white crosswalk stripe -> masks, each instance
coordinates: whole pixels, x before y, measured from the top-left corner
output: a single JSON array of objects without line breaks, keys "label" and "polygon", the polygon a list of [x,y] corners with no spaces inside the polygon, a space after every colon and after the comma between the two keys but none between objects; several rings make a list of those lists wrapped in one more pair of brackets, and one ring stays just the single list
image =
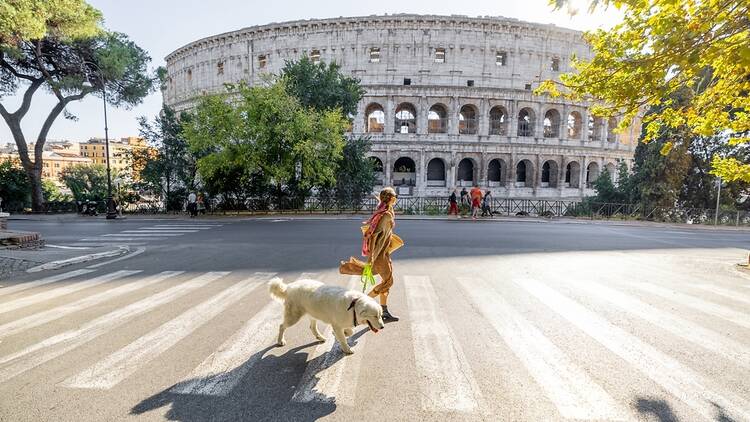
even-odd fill
[{"label": "white crosswalk stripe", "polygon": [[583,370],[574,363],[538,329],[534,326],[509,304],[485,279],[458,277],[459,282],[482,314],[498,333],[553,403],[564,418],[586,420],[623,420],[628,418],[628,413],[600,386]]},{"label": "white crosswalk stripe", "polygon": [[[176,233],[156,233],[152,234],[134,233],[128,233],[124,235],[132,238],[137,238],[160,237],[169,237],[182,236],[182,234]],[[103,234],[102,237],[119,237],[123,235],[119,234]]]},{"label": "white crosswalk stripe", "polygon": [[[291,400],[298,402],[331,402],[335,400],[336,404],[354,405],[356,388],[342,388],[342,379],[357,380],[362,361],[363,351],[366,343],[367,335],[359,335],[357,342],[357,351],[351,356],[345,356],[338,341],[334,338],[331,327],[327,324],[321,334],[326,338],[325,342],[317,346],[308,359],[308,364],[305,371]],[[352,290],[361,278],[357,276],[350,276],[346,289]]]},{"label": "white crosswalk stripe", "polygon": [[413,343],[413,348],[417,369],[420,374],[421,399],[422,409],[430,411],[453,411],[470,412],[476,409],[481,395],[469,365],[462,349],[456,341],[451,329],[443,319],[437,315],[441,313],[436,293],[430,279],[425,276],[404,276],[404,285],[406,289]]},{"label": "white crosswalk stripe", "polygon": [[633,283],[632,286],[644,291],[657,295],[666,299],[697,310],[701,312],[721,318],[746,328],[750,328],[750,314],[737,311],[728,307],[720,305],[692,296],[649,283]]},{"label": "white crosswalk stripe", "polygon": [[167,271],[142,279],[133,281],[105,291],[81,299],[72,303],[63,305],[53,308],[4,324],[0,325],[0,338],[6,337],[38,326],[63,317],[72,313],[97,305],[114,298],[160,282],[171,277],[174,277],[183,273],[182,271]]},{"label": "white crosswalk stripe", "polygon": [[257,274],[252,277],[235,284],[157,328],[78,374],[65,381],[63,385],[76,388],[101,389],[107,389],[111,388],[136,371],[143,365],[173,346],[179,341],[266,282],[271,277],[267,274]]},{"label": "white crosswalk stripe", "polygon": [[679,337],[683,338],[717,354],[725,357],[746,368],[750,368],[750,346],[746,346],[731,338],[700,326],[680,317],[671,314],[611,288],[594,283],[578,284],[570,284],[580,288],[597,299],[608,303],[627,313],[634,315]]},{"label": "white crosswalk stripe", "polygon": [[0,288],[0,296],[2,296],[22,291],[36,287],[72,278],[93,272],[95,270],[82,269],[72,271],[43,278],[38,280],[12,285],[6,287]]},{"label": "white crosswalk stripe", "polygon": [[130,234],[131,233],[150,234],[171,233],[178,234],[191,233],[195,233],[201,231],[196,229],[195,230],[179,229],[157,229],[152,228],[152,229],[127,230],[120,231],[120,233]]},{"label": "white crosswalk stripe", "polygon": [[742,420],[750,420],[750,404],[744,399],[729,392],[718,393],[707,379],[679,362],[636,337],[613,325],[595,313],[537,281],[530,279],[515,279],[516,283],[552,310],[591,337],[673,395],[681,400],[706,419],[714,419],[717,404],[730,416]]},{"label": "white crosswalk stripe", "polygon": [[123,270],[99,276],[85,281],[77,282],[54,288],[29,296],[10,301],[2,304],[0,308],[0,314],[6,313],[21,308],[46,301],[53,298],[65,295],[121,278],[137,274],[141,270],[132,271]]},{"label": "white crosswalk stripe", "polygon": [[148,242],[159,241],[171,238],[197,233],[204,230],[209,230],[224,226],[221,224],[198,224],[163,224],[141,227],[134,229],[129,229],[114,233],[101,234],[95,237],[90,237],[78,239],[75,244],[70,244],[66,246],[78,247],[85,246],[96,246],[110,242],[117,242],[124,245],[128,242]]},{"label": "white crosswalk stripe", "polygon": [[208,272],[168,289],[94,319],[78,328],[69,330],[46,339],[12,354],[0,357],[0,383],[5,381],[68,352],[99,336],[104,334],[138,316],[181,297],[211,282],[229,274],[229,272]]},{"label": "white crosswalk stripe", "polygon": [[694,287],[728,298],[735,301],[741,302],[746,304],[750,304],[750,295],[748,295],[741,293],[728,289],[717,286],[709,285],[695,285]]}]

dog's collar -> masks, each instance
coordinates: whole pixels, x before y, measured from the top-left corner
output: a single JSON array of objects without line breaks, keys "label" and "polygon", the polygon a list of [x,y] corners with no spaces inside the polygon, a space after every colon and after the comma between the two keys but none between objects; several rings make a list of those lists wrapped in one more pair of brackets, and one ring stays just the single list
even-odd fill
[{"label": "dog's collar", "polygon": [[354,326],[355,328],[358,324],[356,316],[356,309],[354,309],[355,305],[359,298],[358,298],[354,300],[353,300],[347,309],[347,311],[351,309],[353,313],[353,320]]}]

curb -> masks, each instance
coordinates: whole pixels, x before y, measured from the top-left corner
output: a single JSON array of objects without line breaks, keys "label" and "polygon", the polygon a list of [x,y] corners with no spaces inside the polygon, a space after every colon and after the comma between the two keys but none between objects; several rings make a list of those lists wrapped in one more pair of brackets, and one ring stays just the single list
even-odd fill
[{"label": "curb", "polygon": [[84,255],[64,260],[52,261],[26,270],[27,273],[33,273],[48,270],[52,270],[75,264],[81,263],[103,258],[116,257],[124,254],[130,251],[129,246],[120,246],[118,249],[109,251],[92,254]]}]

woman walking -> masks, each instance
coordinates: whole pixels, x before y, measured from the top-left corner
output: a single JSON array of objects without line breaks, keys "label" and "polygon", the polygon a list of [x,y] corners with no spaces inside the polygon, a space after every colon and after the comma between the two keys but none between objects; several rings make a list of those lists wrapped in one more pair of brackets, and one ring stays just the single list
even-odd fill
[{"label": "woman walking", "polygon": [[404,244],[399,237],[392,232],[395,225],[395,216],[393,208],[397,200],[397,196],[393,188],[387,187],[381,191],[378,198],[380,202],[375,212],[362,228],[363,232],[362,255],[369,257],[366,263],[353,257],[346,261],[341,262],[339,270],[341,274],[361,275],[366,265],[371,265],[372,272],[381,276],[381,282],[375,286],[367,295],[371,297],[378,297],[383,311],[383,321],[388,322],[394,322],[400,319],[390,313],[387,306],[389,291],[393,283],[393,272],[390,254]]},{"label": "woman walking", "polygon": [[459,209],[458,211],[457,198],[457,189],[454,189],[450,196],[449,197],[449,211],[448,215],[455,215],[458,219]]}]

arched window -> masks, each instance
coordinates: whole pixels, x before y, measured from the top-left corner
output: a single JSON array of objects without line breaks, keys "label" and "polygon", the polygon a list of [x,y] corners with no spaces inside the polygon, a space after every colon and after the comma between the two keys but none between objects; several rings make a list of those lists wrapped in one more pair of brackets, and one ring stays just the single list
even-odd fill
[{"label": "arched window", "polygon": [[528,137],[533,136],[534,132],[534,115],[532,110],[528,108],[524,108],[519,112],[518,117],[518,136],[524,137]]},{"label": "arched window", "polygon": [[544,122],[544,138],[558,138],[560,130],[560,115],[558,111],[554,109],[550,109],[545,113]]},{"label": "arched window", "polygon": [[550,166],[548,162],[545,162],[542,167],[541,180],[542,184],[549,183],[550,175]]},{"label": "arched window", "polygon": [[459,162],[458,169],[458,176],[457,178],[461,186],[465,186],[470,185],[474,180],[474,164],[472,160],[468,158],[464,158]]},{"label": "arched window", "polygon": [[605,165],[605,170],[609,175],[609,176],[613,183],[617,184],[617,176],[616,165],[613,163],[609,163]]},{"label": "arched window", "polygon": [[377,157],[372,156],[368,158],[371,163],[375,178],[375,184],[379,186],[384,186],[384,169],[382,161]]},{"label": "arched window", "polygon": [[504,108],[500,106],[494,106],[490,111],[490,124],[489,135],[496,135],[505,136],[507,133],[507,114]]},{"label": "arched window", "polygon": [[602,131],[603,127],[603,122],[602,118],[596,117],[589,115],[588,128],[588,137],[590,141],[601,141],[603,135]]},{"label": "arched window", "polygon": [[516,170],[516,187],[533,187],[533,167],[532,163],[528,160],[522,160],[517,163]]},{"label": "arched window", "polygon": [[459,134],[476,134],[477,132],[478,121],[476,117],[477,113],[475,108],[471,105],[465,105],[461,107],[459,114]]},{"label": "arched window", "polygon": [[397,186],[401,185],[414,186],[416,181],[416,167],[414,161],[408,157],[401,157],[396,160],[393,169],[393,184]]},{"label": "arched window", "polygon": [[565,179],[565,185],[572,188],[578,188],[580,180],[580,165],[574,161],[567,164],[566,168]]},{"label": "arched window", "polygon": [[368,133],[381,133],[384,131],[385,115],[383,109],[381,105],[376,103],[372,103],[366,108],[365,115],[365,131]]},{"label": "arched window", "polygon": [[428,113],[428,133],[447,133],[447,112],[445,107],[439,104],[434,104],[430,109]]},{"label": "arched window", "polygon": [[558,165],[556,161],[552,160],[549,160],[544,163],[542,167],[541,180],[541,187],[550,187],[554,188],[558,187]]},{"label": "arched window", "polygon": [[434,158],[429,161],[427,168],[427,186],[445,186],[446,180],[445,164],[443,160],[439,158]]},{"label": "arched window", "polygon": [[504,184],[505,164],[503,160],[499,159],[494,159],[489,162],[487,175],[487,179],[490,186],[503,186]]},{"label": "arched window", "polygon": [[607,126],[607,141],[611,143],[616,142],[617,138],[617,133],[616,135],[615,131],[618,125],[618,123],[615,117],[611,117],[608,119]]},{"label": "arched window", "polygon": [[586,187],[591,188],[594,182],[598,179],[599,175],[599,167],[597,163],[593,162],[587,166],[586,173]]},{"label": "arched window", "polygon": [[416,111],[413,105],[408,103],[402,103],[396,108],[395,119],[395,133],[416,133],[417,128],[416,123]]},{"label": "arched window", "polygon": [[569,114],[567,124],[568,138],[573,139],[580,139],[582,127],[582,118],[579,112],[574,111]]}]

